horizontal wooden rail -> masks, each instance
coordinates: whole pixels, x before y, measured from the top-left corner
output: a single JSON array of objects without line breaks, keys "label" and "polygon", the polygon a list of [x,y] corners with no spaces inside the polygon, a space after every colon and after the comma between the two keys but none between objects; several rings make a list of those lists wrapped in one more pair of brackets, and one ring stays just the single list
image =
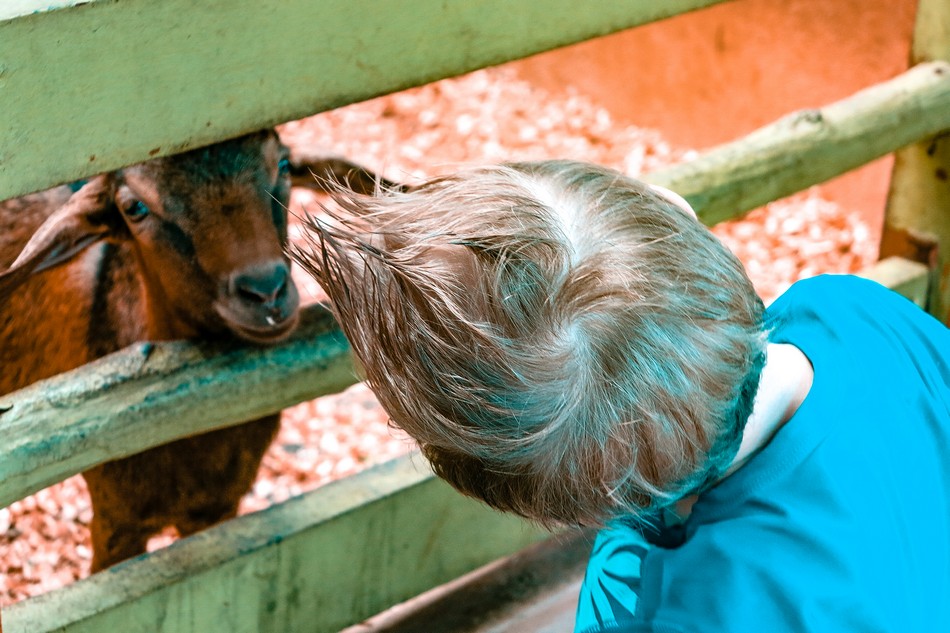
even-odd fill
[{"label": "horizontal wooden rail", "polygon": [[689,200],[703,221],[711,225],[831,178],[916,141],[950,129],[950,63],[932,62],[919,65],[891,80],[866,89],[850,97],[819,109],[799,111],[738,140],[710,150],[696,159],[647,176],[651,181],[675,190]]},{"label": "horizontal wooden rail", "polygon": [[5,608],[3,616],[6,633],[100,633],[108,631],[127,633],[331,633],[541,539],[547,534],[518,519],[494,511],[459,494],[430,474],[421,457],[403,457],[268,509],[221,524],[141,559],[134,559],[62,589]]},{"label": "horizontal wooden rail", "polygon": [[876,263],[861,272],[860,276],[873,280],[897,292],[915,303],[918,307],[925,308],[928,300],[930,269],[924,264],[897,257],[890,257]]},{"label": "horizontal wooden rail", "polygon": [[[7,633],[99,633],[106,630],[127,633],[283,633],[287,631],[333,632],[544,537],[543,531],[515,518],[493,512],[456,492],[430,474],[419,455],[401,458],[262,511],[221,524],[150,555],[135,559],[56,591],[18,603],[3,612]],[[920,303],[926,291],[928,268],[920,264],[895,259],[883,261],[862,273]]]},{"label": "horizontal wooden rail", "polygon": [[584,0],[480,0],[476,2],[432,0],[94,0],[2,0],[0,10],[0,200],[156,156],[173,153],[393,91],[496,64],[714,4],[724,0]]},{"label": "horizontal wooden rail", "polygon": [[99,463],[138,452],[189,435],[238,423],[326,394],[340,391],[356,381],[347,342],[329,313],[319,305],[306,309],[301,327],[290,340],[274,347],[261,348],[238,345],[211,345],[182,342],[137,344],[73,371],[52,378],[0,398],[0,426],[5,441],[0,445],[0,507]]}]

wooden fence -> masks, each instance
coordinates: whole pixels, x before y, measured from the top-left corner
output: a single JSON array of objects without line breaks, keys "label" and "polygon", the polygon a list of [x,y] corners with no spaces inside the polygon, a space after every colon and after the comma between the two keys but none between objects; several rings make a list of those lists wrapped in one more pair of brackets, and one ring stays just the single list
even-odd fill
[{"label": "wooden fence", "polygon": [[[434,0],[161,0],[8,0],[0,8],[0,199],[154,157],[177,152],[341,105],[715,4],[712,0],[626,1],[486,0],[475,3]],[[429,474],[419,457],[405,457],[252,515],[243,516],[67,587],[4,609],[6,633],[78,632],[331,632],[544,537],[537,529],[461,497]],[[884,260],[867,273],[906,294],[946,320],[950,306],[950,140],[950,51],[950,4],[941,0],[921,0],[914,44],[915,66],[900,76],[825,107],[797,113],[691,161],[645,177],[683,193],[707,223],[722,221],[899,149],[887,214],[884,253],[903,256]],[[224,427],[344,388],[354,381],[346,342],[324,308],[309,308],[299,332],[286,343],[267,349],[179,342],[138,345],[0,399],[0,507],[102,462],[199,432]]]}]

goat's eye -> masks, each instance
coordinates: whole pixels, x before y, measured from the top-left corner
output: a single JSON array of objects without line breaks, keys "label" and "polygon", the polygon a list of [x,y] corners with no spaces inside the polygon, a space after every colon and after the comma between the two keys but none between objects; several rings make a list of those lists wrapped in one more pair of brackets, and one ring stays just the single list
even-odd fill
[{"label": "goat's eye", "polygon": [[138,222],[145,218],[150,212],[149,208],[141,201],[135,200],[124,211],[125,216],[132,222]]},{"label": "goat's eye", "polygon": [[288,158],[283,158],[279,160],[278,167],[278,172],[280,176],[285,176],[290,173],[291,167],[290,162]]}]

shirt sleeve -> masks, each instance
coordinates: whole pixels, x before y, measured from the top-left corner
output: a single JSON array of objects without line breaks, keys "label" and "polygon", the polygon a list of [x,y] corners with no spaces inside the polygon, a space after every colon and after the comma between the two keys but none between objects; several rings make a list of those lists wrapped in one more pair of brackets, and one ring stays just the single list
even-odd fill
[{"label": "shirt sleeve", "polygon": [[637,529],[619,522],[608,526],[597,535],[581,588],[575,622],[575,633],[595,633],[634,630],[641,583],[641,564],[651,546]]}]

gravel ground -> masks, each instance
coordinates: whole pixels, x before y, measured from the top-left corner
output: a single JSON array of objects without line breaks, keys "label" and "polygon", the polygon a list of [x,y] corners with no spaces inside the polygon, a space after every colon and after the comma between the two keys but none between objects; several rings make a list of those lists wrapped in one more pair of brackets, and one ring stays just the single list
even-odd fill
[{"label": "gravel ground", "polygon": [[[443,173],[465,163],[550,158],[570,158],[607,164],[634,176],[692,157],[695,151],[672,147],[656,132],[616,123],[607,112],[578,94],[550,95],[520,81],[510,67],[484,70],[285,124],[280,130],[285,142],[293,146],[327,149],[361,163],[401,182]],[[258,480],[242,504],[242,513],[254,511],[406,452],[412,445],[406,437],[388,428],[385,415],[366,386],[357,385],[342,393],[285,409],[281,433],[264,460]],[[714,231],[744,261],[758,290],[768,302],[796,280],[824,272],[855,272],[875,261],[877,245],[859,210],[844,209],[824,199],[814,189],[755,211],[741,220],[718,225]],[[91,556],[88,529],[92,511],[82,478],[74,477],[0,510],[0,606],[41,593],[88,575]],[[306,302],[320,299],[321,289],[298,271],[294,274]],[[308,192],[295,192],[294,210],[315,209],[315,201]],[[150,549],[161,547],[176,538],[171,530],[152,540]]]}]

